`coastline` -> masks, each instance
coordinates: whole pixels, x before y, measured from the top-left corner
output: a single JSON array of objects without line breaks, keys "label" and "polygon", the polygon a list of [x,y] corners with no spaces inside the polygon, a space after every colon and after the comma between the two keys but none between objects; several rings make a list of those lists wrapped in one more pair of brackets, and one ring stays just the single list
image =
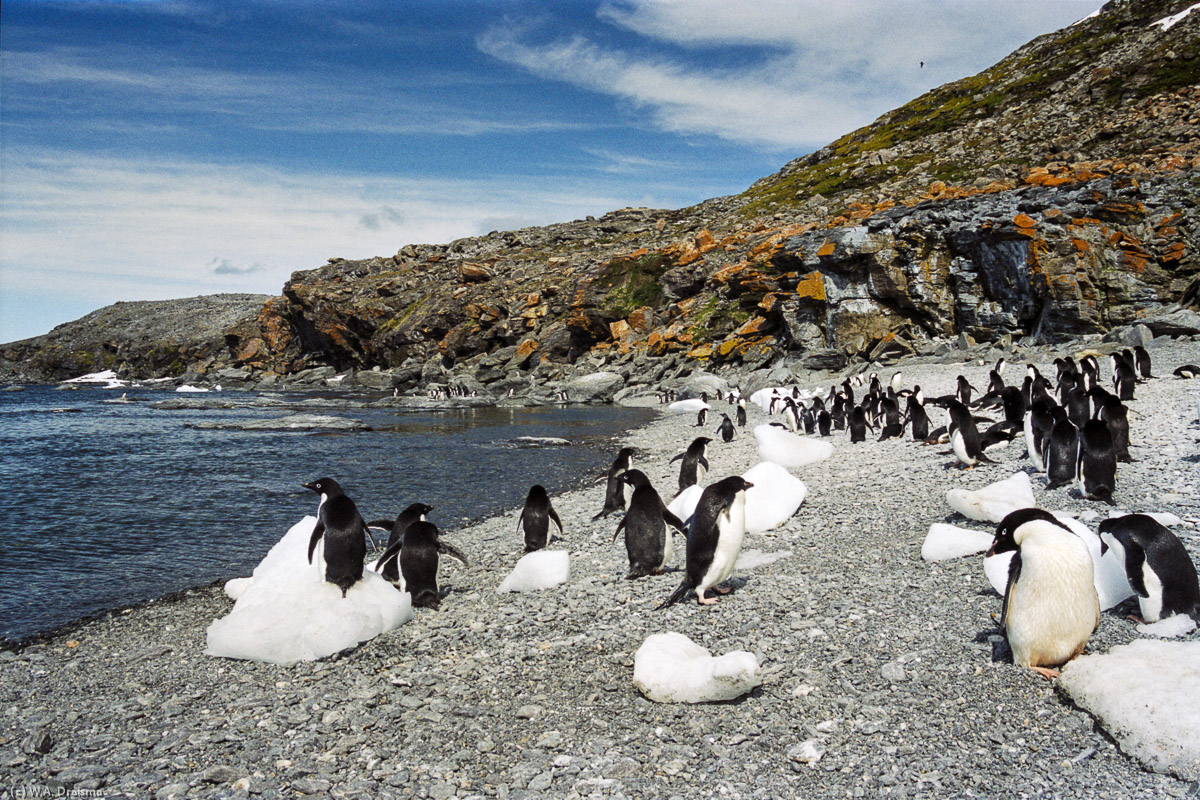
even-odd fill
[{"label": "coastline", "polygon": [[[962,523],[942,500],[947,487],[979,488],[1028,465],[1019,441],[996,456],[1003,464],[960,473],[937,448],[895,440],[854,445],[839,431],[830,460],[794,471],[810,488],[804,506],[780,529],[747,537],[745,548],[792,555],[734,575],[735,591],[711,609],[687,602],[653,612],[679,581],[678,573],[627,582],[624,547],[611,539],[619,517],[590,522],[603,501],[603,482],[552,498],[566,533],[549,547],[571,551],[571,578],[564,587],[531,594],[497,595],[494,590],[521,554],[514,510],[443,534],[472,558],[470,570],[447,560],[438,580],[450,592],[437,613],[419,609],[415,620],[360,647],[325,660],[282,667],[204,657],[204,628],[233,605],[212,585],[77,624],[0,654],[0,689],[11,712],[0,727],[0,760],[12,786],[61,786],[108,796],[288,797],[303,794],[374,797],[671,796],[876,796],[1006,796],[1053,791],[1080,796],[1183,796],[1188,782],[1145,771],[1044,680],[1024,669],[992,663],[986,638],[1001,605],[975,557],[929,564],[918,553],[929,524],[950,520],[984,531],[987,524]],[[1200,382],[1172,379],[1171,368],[1196,357],[1197,343],[1154,341],[1157,380],[1139,387],[1131,427],[1136,462],[1118,469],[1117,505],[1127,511],[1162,510],[1200,523],[1196,496],[1174,490],[1197,482],[1181,455],[1195,455],[1195,394]],[[632,686],[632,655],[649,634],[677,630],[715,652],[750,649],[763,665],[764,685],[739,701],[707,706],[655,706]],[[693,414],[666,414],[626,434],[636,462],[668,502],[676,487],[677,467],[667,462],[696,435],[711,435],[720,415],[698,430]],[[906,387],[919,382],[929,397],[950,391],[959,371],[982,387],[991,364],[898,364]],[[757,462],[752,427],[766,417],[751,405],[750,424],[731,444],[710,444],[711,479],[744,472]],[[1132,622],[1108,611],[1087,650],[1098,653],[1138,637]],[[1033,477],[1039,507],[1106,514],[1109,507],[1043,488],[1045,479]],[[808,739],[820,742],[825,754],[813,765],[791,759],[788,752]],[[1200,527],[1175,530],[1197,561]]]}]

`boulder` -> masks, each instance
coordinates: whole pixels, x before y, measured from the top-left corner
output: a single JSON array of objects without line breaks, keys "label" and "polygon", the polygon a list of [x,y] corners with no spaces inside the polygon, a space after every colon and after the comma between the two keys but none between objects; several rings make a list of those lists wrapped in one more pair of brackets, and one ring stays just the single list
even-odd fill
[{"label": "boulder", "polygon": [[611,403],[618,392],[624,388],[625,381],[620,374],[612,372],[597,372],[574,379],[563,386],[567,393],[567,397],[571,402],[590,403]]}]

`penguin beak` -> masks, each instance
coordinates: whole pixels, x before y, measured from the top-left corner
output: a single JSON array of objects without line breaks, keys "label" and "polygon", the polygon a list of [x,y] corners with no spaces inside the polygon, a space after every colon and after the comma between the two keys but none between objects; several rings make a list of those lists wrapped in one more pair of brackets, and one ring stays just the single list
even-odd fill
[{"label": "penguin beak", "polygon": [[317,491],[315,484],[316,483],[310,482],[301,484],[302,487],[313,491]]},{"label": "penguin beak", "polygon": [[745,482],[745,487],[746,489],[753,488],[754,486],[755,485],[749,482]]}]

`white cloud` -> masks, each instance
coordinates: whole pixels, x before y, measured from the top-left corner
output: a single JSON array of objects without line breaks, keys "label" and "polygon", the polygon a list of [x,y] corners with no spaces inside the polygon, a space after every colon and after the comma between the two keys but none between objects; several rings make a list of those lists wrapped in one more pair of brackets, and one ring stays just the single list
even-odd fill
[{"label": "white cloud", "polygon": [[[600,214],[633,202],[631,189],[614,180],[577,180],[569,183],[524,175],[478,180],[408,179],[379,176],[291,172],[243,165],[124,160],[54,152],[5,149],[3,168],[5,191],[0,197],[0,296],[44,305],[44,325],[15,329],[7,311],[0,313],[0,342],[47,331],[54,324],[78,315],[75,312],[84,302],[92,309],[118,300],[161,299],[217,292],[278,293],[293,271],[320,267],[329,257],[364,258],[393,255],[405,243],[440,242],[487,231],[544,224]],[[668,193],[679,187],[659,187],[664,195],[635,198],[652,205],[678,205]],[[54,310],[69,297],[73,316],[63,317]]]},{"label": "white cloud", "polygon": [[[713,135],[732,141],[781,150],[819,146],[938,85],[982,70],[1037,35],[1063,26],[1093,10],[1099,0],[1062,0],[1058,2],[959,0],[890,2],[857,0],[766,0],[739,4],[724,0],[608,0],[596,14],[602,22],[625,29],[658,46],[623,50],[598,44],[598,37],[581,34],[551,42],[533,42],[534,29],[518,26],[491,29],[476,40],[482,51],[546,79],[562,81],[628,101],[648,114],[650,123],[669,132]],[[720,62],[718,48],[730,48],[725,68],[693,66],[697,54],[707,63]]]}]

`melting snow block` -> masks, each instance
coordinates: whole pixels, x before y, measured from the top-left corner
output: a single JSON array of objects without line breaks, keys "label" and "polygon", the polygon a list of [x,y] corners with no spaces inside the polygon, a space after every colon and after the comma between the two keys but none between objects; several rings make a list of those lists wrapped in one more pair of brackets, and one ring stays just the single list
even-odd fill
[{"label": "melting snow block", "polygon": [[676,517],[686,525],[690,524],[690,519],[693,515],[703,492],[703,487],[697,484],[693,484],[678,494],[667,507]]},{"label": "melting snow block", "polygon": [[1186,780],[1200,779],[1200,642],[1174,642],[1141,639],[1116,647],[1106,654],[1081,656],[1062,668],[1059,684],[1077,704],[1096,717],[1107,731],[1118,741],[1120,748],[1154,771],[1172,774]]},{"label": "melting snow block", "polygon": [[569,553],[565,551],[555,551],[539,550],[523,556],[497,589],[497,593],[534,591],[553,587],[567,581],[569,577]]},{"label": "melting snow block", "polygon": [[801,467],[827,459],[833,452],[833,446],[829,442],[803,437],[769,424],[755,426],[754,433],[758,448],[758,455],[761,460],[772,462],[789,469]]},{"label": "melting snow block", "polygon": [[806,485],[777,463],[765,461],[755,466],[741,476],[753,486],[746,493],[746,529],[748,533],[758,533],[773,529],[790,519],[805,499],[807,491]]},{"label": "melting snow block", "polygon": [[1006,480],[991,484],[978,490],[952,489],[946,492],[946,499],[953,510],[973,520],[998,523],[1011,512],[1021,508],[1036,507],[1031,481],[1027,473],[1019,471]]},{"label": "melting snow block", "polygon": [[754,654],[737,650],[716,658],[681,633],[669,632],[649,636],[634,656],[634,685],[651,701],[663,703],[696,703],[728,700],[741,696],[762,683],[758,661]]},{"label": "melting snow block", "polygon": [[990,546],[994,538],[992,534],[976,531],[942,523],[934,523],[930,528],[922,547],[921,556],[926,561],[948,560],[986,551]]},{"label": "melting snow block", "polygon": [[398,591],[377,574],[368,572],[343,595],[340,589],[324,580],[325,564],[319,546],[310,565],[307,558],[308,542],[317,520],[309,515],[290,529],[255,569],[251,579],[236,579],[226,584],[226,594],[238,596],[231,612],[208,626],[206,655],[284,664],[322,658],[357,645],[412,619],[413,614],[409,594]]}]

